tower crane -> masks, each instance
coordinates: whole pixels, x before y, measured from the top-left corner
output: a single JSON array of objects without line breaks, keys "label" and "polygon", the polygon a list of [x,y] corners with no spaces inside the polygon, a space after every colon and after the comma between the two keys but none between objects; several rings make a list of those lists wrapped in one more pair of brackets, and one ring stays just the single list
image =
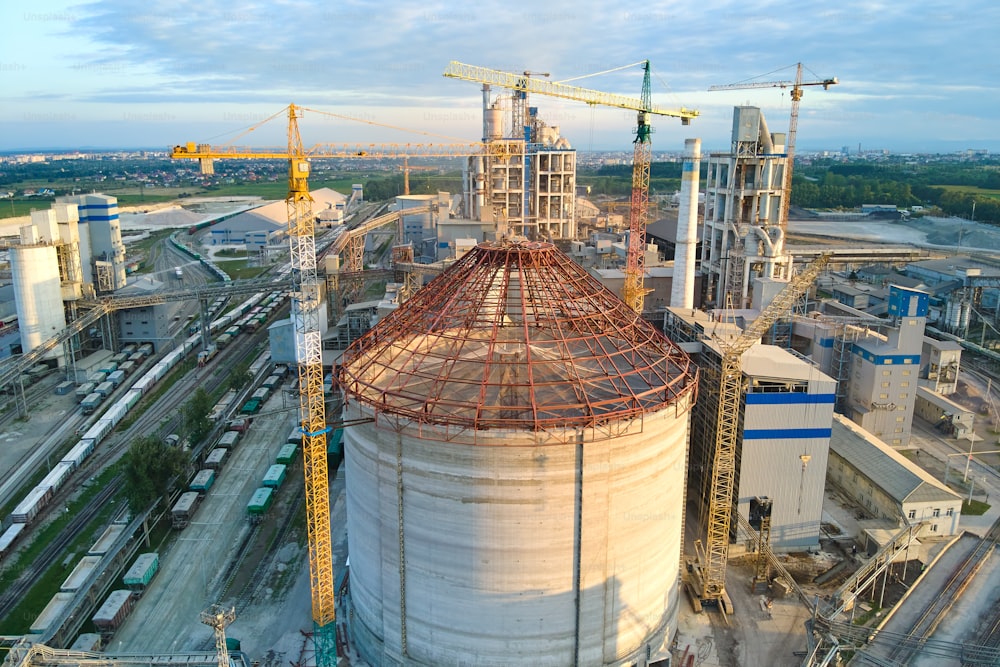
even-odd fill
[{"label": "tower crane", "polygon": [[803,64],[799,62],[796,66],[796,75],[794,81],[774,81],[748,82],[711,86],[709,91],[767,88],[790,88],[791,107],[788,134],[786,141],[786,165],[783,176],[783,191],[779,219],[779,225],[783,232],[787,230],[787,225],[792,183],[792,177],[799,111],[799,104],[803,94],[802,87],[807,86],[823,86],[824,90],[828,90],[831,85],[840,83],[837,77],[808,81],[802,81]]},{"label": "tower crane", "polygon": [[830,254],[822,254],[792,279],[751,324],[732,341],[719,341],[722,359],[716,420],[715,443],[711,475],[706,548],[702,551],[700,543],[695,543],[699,562],[695,576],[700,580],[694,582],[695,594],[701,601],[722,605],[726,601],[725,580],[728,561],[729,538],[735,493],[735,476],[740,417],[740,406],[743,390],[742,355],[752,347],[777,320],[790,310],[830,261]]},{"label": "tower crane", "polygon": [[295,331],[295,344],[300,393],[300,423],[303,434],[303,446],[307,531],[316,657],[318,667],[335,667],[337,659],[333,565],[330,525],[326,435],[329,430],[326,420],[323,380],[321,332],[319,324],[321,298],[316,256],[315,224],[308,184],[311,158],[348,158],[455,157],[483,154],[488,148],[482,143],[456,144],[318,144],[307,150],[303,145],[297,121],[308,109],[292,104],[287,107],[287,147],[266,149],[189,143],[174,147],[169,153],[173,159],[198,159],[203,173],[214,173],[214,159],[281,159],[289,161],[288,192],[286,199],[292,282],[291,316]]},{"label": "tower crane", "polygon": [[[638,111],[634,156],[629,223],[630,235],[622,299],[638,313],[642,312],[645,292],[643,286],[646,217],[648,212],[650,163],[651,159],[651,115],[678,117],[685,126],[700,113],[696,110],[684,108],[678,109],[666,109],[652,105],[650,83],[650,66],[648,60],[639,63],[644,69],[642,94],[640,99],[573,86],[562,83],[530,78],[527,74],[521,75],[452,61],[445,70],[444,77],[461,79],[513,90],[522,97],[530,93],[584,102],[590,105],[598,105]],[[525,130],[525,144],[531,139]]]}]

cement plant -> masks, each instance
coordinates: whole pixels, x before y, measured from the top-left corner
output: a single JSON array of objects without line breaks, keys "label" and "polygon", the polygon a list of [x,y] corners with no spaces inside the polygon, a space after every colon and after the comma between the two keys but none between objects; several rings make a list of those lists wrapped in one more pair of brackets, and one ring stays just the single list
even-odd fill
[{"label": "cement plant", "polygon": [[[791,206],[800,107],[839,83],[837,77],[763,81],[717,89],[787,88],[791,115],[772,119],[752,103],[733,107],[728,150],[703,151],[697,110],[653,105],[648,60],[638,98],[452,61],[440,83],[481,97],[482,133],[465,143],[309,144],[310,126],[328,112],[291,104],[276,115],[288,146],[215,145],[180,136],[167,153],[209,179],[220,165],[270,163],[288,186],[283,200],[216,197],[128,209],[103,192],[62,195],[2,228],[0,412],[0,618],[5,667],[333,666],[632,667],[1000,664],[1000,508],[1000,417],[993,397],[1000,355],[1000,232],[990,225],[872,202],[855,211],[820,211]],[[550,98],[631,113],[628,197],[597,197],[577,181],[583,155],[545,115]],[[309,184],[319,168],[345,162],[403,173],[404,194],[369,202],[364,181],[338,191]],[[688,138],[670,147],[681,172],[677,193],[650,193],[654,125],[678,124]],[[410,184],[424,169],[460,172],[460,192],[410,193]],[[257,267],[249,279],[234,267]]]}]

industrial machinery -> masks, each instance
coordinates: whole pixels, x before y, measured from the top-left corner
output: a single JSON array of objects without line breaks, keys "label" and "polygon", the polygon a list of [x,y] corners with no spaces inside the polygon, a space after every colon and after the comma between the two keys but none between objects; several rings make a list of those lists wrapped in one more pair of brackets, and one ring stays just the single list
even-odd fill
[{"label": "industrial machinery", "polygon": [[802,87],[821,85],[825,90],[840,82],[837,77],[808,81],[802,81],[803,64],[797,62],[795,81],[790,81],[756,82],[752,81],[739,83],[711,86],[708,91],[732,90],[760,88],[790,88],[791,105],[789,127],[786,146],[787,166],[784,173],[783,184],[784,196],[782,197],[779,224],[783,230],[787,229],[787,222],[792,182],[792,177],[799,109],[799,104],[803,94]]},{"label": "industrial machinery", "polygon": [[714,458],[712,467],[707,530],[707,545],[702,550],[700,542],[696,543],[697,561],[692,568],[694,596],[702,603],[715,604],[728,613],[728,598],[725,591],[725,582],[735,487],[736,458],[740,424],[740,406],[743,390],[742,355],[752,347],[773,324],[789,310],[829,263],[830,254],[823,254],[796,275],[747,328],[732,341],[719,340],[722,358],[716,425]]},{"label": "industrial machinery", "polygon": [[[652,106],[649,61],[640,62],[644,69],[642,96],[638,99],[568,85],[564,83],[532,79],[527,73],[520,75],[452,61],[446,69],[443,76],[482,83],[487,91],[489,85],[515,90],[515,119],[519,117],[516,110],[518,99],[522,104],[528,92],[532,93],[579,101],[592,105],[608,106],[637,111],[638,115],[634,153],[632,189],[629,222],[630,235],[622,299],[637,313],[642,313],[644,296],[643,281],[645,242],[645,229],[649,198],[649,176],[651,156],[651,133],[650,116],[654,114],[680,118],[685,125],[700,114],[694,109],[665,109]],[[526,144],[531,138],[530,126],[524,125],[524,135]],[[521,128],[515,126],[514,133]],[[525,169],[525,179],[529,178]]]}]

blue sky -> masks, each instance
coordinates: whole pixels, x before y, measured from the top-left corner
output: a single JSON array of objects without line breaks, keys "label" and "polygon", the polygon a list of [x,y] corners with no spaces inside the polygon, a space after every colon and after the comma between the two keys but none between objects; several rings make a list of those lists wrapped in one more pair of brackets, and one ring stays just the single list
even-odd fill
[{"label": "blue sky", "polygon": [[[284,0],[218,2],[214,0],[5,0],[0,6],[0,100],[0,150],[99,147],[164,147],[186,141],[226,142],[237,131],[279,111],[289,103],[472,141],[481,137],[480,90],[474,83],[443,78],[442,72],[451,59],[510,71],[547,71],[558,81],[647,59],[652,62],[654,103],[700,109],[702,116],[687,127],[670,118],[655,119],[654,150],[682,150],[684,137],[700,136],[707,150],[728,146],[733,104],[749,103],[764,108],[773,132],[787,129],[789,93],[778,88],[707,93],[708,86],[752,79],[792,79],[798,60],[807,66],[806,78],[839,77],[841,84],[828,90],[807,87],[801,106],[798,149],[885,148],[896,151],[945,151],[982,147],[1000,153],[1000,4],[990,0],[890,2],[848,0],[787,2],[768,0],[622,3],[566,2],[436,2]],[[630,150],[634,114],[535,96],[542,117],[582,150]],[[305,142],[429,141],[419,135],[313,114],[301,123]],[[577,81],[576,85],[638,96],[642,72],[637,68]],[[283,142],[284,125],[278,121],[258,130],[242,144],[269,145]]]}]

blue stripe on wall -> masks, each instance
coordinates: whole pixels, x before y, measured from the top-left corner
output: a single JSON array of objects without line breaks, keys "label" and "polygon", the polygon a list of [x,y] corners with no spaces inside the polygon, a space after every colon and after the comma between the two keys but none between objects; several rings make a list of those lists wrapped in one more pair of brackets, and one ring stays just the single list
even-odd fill
[{"label": "blue stripe on wall", "polygon": [[796,429],[755,429],[745,430],[743,434],[743,440],[772,439],[803,439],[830,438],[832,432],[832,428],[800,428]]},{"label": "blue stripe on wall", "polygon": [[770,392],[768,393],[750,393],[746,394],[746,404],[751,405],[779,405],[802,404],[834,404],[836,398],[835,394],[810,394],[798,392],[796,393]]},{"label": "blue stripe on wall", "polygon": [[818,343],[821,348],[833,348],[835,339],[832,337],[827,338],[818,339]]}]

